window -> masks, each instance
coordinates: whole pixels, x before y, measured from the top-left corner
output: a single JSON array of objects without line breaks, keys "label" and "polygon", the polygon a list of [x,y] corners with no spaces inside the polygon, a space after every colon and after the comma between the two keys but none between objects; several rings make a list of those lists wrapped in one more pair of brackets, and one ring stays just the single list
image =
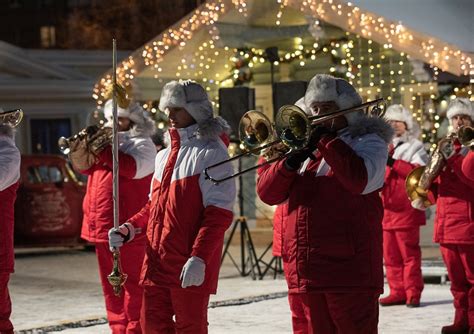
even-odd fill
[{"label": "window", "polygon": [[63,181],[63,176],[61,171],[59,167],[55,166],[40,165],[38,166],[32,166],[28,167],[27,174],[29,184],[30,183],[55,183]]},{"label": "window", "polygon": [[46,48],[50,48],[56,46],[56,40],[55,27],[53,26],[42,26],[40,29],[41,47]]}]

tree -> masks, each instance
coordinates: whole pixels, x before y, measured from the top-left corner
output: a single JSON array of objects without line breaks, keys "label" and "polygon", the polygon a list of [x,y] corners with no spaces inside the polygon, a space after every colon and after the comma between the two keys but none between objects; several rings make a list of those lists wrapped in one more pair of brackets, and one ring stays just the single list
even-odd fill
[{"label": "tree", "polygon": [[105,0],[101,1],[93,1],[90,5],[75,8],[62,24],[63,28],[67,30],[67,38],[61,41],[60,47],[76,49],[109,49],[112,38],[116,37],[120,49],[136,49],[197,7],[203,1],[195,0],[175,0],[171,1],[149,0]]}]

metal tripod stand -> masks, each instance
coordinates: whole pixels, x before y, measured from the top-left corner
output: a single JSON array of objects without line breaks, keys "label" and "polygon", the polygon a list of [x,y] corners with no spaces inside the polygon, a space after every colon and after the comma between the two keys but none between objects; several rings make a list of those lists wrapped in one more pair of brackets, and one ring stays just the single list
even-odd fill
[{"label": "metal tripod stand", "polygon": [[[246,217],[244,215],[243,181],[241,174],[238,178],[239,186],[238,194],[239,208],[239,216],[235,221],[224,249],[221,259],[221,266],[227,254],[241,276],[246,276],[250,275],[253,279],[261,279],[262,275],[259,263],[259,258],[257,257],[255,249],[248,226]],[[240,228],[240,263],[239,265],[228,250],[237,229]],[[242,169],[241,158],[238,161],[238,167],[239,173]]]}]

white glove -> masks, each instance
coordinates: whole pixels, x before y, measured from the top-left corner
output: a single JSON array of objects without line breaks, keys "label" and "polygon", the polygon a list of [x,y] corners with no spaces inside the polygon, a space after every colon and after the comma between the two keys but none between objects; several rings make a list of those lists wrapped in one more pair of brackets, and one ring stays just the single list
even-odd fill
[{"label": "white glove", "polygon": [[125,243],[130,241],[134,239],[136,233],[135,229],[133,225],[129,223],[125,223],[116,228],[111,228],[108,233],[110,250],[113,252],[114,250],[119,248]]},{"label": "white glove", "polygon": [[419,210],[425,211],[427,209],[424,204],[424,199],[422,198],[417,198],[411,202],[412,207]]},{"label": "white glove", "polygon": [[195,285],[196,286],[200,286],[204,282],[205,274],[205,269],[206,265],[204,261],[200,258],[196,256],[192,256],[194,257],[189,258],[183,267],[181,272],[180,279],[182,282],[182,288],[184,288]]}]

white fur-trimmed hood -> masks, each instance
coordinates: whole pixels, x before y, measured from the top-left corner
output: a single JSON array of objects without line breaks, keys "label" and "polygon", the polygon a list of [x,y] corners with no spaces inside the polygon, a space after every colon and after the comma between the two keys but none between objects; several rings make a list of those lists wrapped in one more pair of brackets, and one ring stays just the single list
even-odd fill
[{"label": "white fur-trimmed hood", "polygon": [[377,117],[369,117],[364,114],[365,113],[359,112],[350,113],[350,121],[348,120],[349,125],[348,125],[347,129],[350,135],[353,137],[361,136],[372,133],[377,135],[384,140],[387,144],[391,143],[392,139],[394,135],[394,131],[390,125],[383,118]]}]

